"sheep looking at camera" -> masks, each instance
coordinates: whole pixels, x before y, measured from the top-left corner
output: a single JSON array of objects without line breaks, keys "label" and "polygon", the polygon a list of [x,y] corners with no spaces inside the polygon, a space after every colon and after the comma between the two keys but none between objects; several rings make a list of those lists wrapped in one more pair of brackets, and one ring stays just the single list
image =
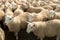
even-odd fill
[{"label": "sheep looking at camera", "polygon": [[57,36],[56,40],[58,40],[60,37],[60,33],[59,35],[60,29],[60,20],[56,19],[48,21],[46,21],[42,22],[44,21],[41,21],[29,23],[28,21],[27,30],[26,29],[27,33],[33,32],[36,36],[39,36],[37,37],[42,39],[40,40],[44,40],[43,39],[45,36],[50,37]]},{"label": "sheep looking at camera", "polygon": [[5,22],[5,25],[9,26],[8,27],[10,32],[15,32],[16,40],[18,40],[18,33],[20,30],[21,29],[27,28],[26,27],[27,23],[26,22],[28,18],[26,17],[28,17],[27,14],[28,13],[21,13],[21,14],[15,17],[10,19],[9,21],[9,19],[5,20],[4,24]]}]

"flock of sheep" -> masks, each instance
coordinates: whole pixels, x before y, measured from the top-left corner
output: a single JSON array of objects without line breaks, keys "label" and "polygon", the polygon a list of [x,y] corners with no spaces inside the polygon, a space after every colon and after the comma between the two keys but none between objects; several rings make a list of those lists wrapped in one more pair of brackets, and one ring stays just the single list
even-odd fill
[{"label": "flock of sheep", "polygon": [[[60,40],[60,0],[0,0],[0,21],[4,20],[3,24],[4,22],[4,26],[5,24],[7,26],[10,32],[14,32],[15,34],[16,40],[20,39],[18,37],[18,32],[22,29],[28,28],[26,30],[26,31],[28,34],[32,32],[33,32],[34,35],[38,37],[36,38],[40,38],[38,39],[43,40],[45,36],[50,37],[56,36],[56,40]],[[4,31],[1,27],[0,25],[0,40],[5,40],[5,35]]]}]

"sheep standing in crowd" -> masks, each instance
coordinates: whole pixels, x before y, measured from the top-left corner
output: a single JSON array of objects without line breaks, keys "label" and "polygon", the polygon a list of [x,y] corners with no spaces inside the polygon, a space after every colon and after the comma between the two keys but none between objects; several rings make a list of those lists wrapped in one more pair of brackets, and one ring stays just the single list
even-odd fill
[{"label": "sheep standing in crowd", "polygon": [[19,5],[24,2],[25,3],[28,1],[26,0],[14,0],[15,3]]},{"label": "sheep standing in crowd", "polygon": [[0,21],[4,19],[5,15],[6,14],[2,11],[4,10],[0,10]]},{"label": "sheep standing in crowd", "polygon": [[5,20],[7,20],[7,21],[13,18],[14,16],[12,11],[12,7],[10,3],[7,1],[6,0],[5,7]]},{"label": "sheep standing in crowd", "polygon": [[55,12],[55,17],[54,15],[53,19],[60,19],[60,12]]},{"label": "sheep standing in crowd", "polygon": [[47,6],[43,6],[43,8],[49,10],[49,11],[54,9],[50,6],[46,5]]},{"label": "sheep standing in crowd", "polygon": [[25,11],[32,13],[33,12],[38,13],[42,11],[40,10],[44,10],[43,9],[42,7],[37,7],[29,6],[27,10]]},{"label": "sheep standing in crowd", "polygon": [[31,4],[31,6],[35,7],[39,7],[41,5],[38,4],[38,0],[33,0]]},{"label": "sheep standing in crowd", "polygon": [[56,12],[60,12],[60,5],[57,5],[55,10]]},{"label": "sheep standing in crowd", "polygon": [[8,26],[10,32],[15,32],[16,40],[18,40],[18,33],[20,30],[21,29],[27,28],[26,27],[27,23],[26,22],[28,18],[26,17],[28,17],[27,14],[28,13],[21,13],[21,14],[9,20],[8,19],[6,16],[7,21],[6,19],[4,23],[6,23],[4,24]]},{"label": "sheep standing in crowd", "polygon": [[22,5],[18,5],[18,7],[14,12],[14,16],[18,16],[19,14],[23,13],[23,10],[20,8],[21,6]]},{"label": "sheep standing in crowd", "polygon": [[18,5],[12,0],[11,4],[12,6],[12,10],[15,11],[17,9]]},{"label": "sheep standing in crowd", "polygon": [[60,19],[60,12],[56,12],[52,10],[50,12],[50,19]]},{"label": "sheep standing in crowd", "polygon": [[29,23],[28,21],[27,30],[26,29],[27,33],[33,32],[36,36],[39,36],[37,37],[42,39],[40,40],[44,40],[43,39],[45,36],[50,37],[57,36],[56,39],[57,40],[59,40],[60,38],[60,20],[56,19],[52,20],[44,22],[41,21]]},{"label": "sheep standing in crowd", "polygon": [[0,40],[5,40],[5,34],[2,28],[0,26]]},{"label": "sheep standing in crowd", "polygon": [[55,12],[53,10],[47,11],[49,10],[42,10],[40,13],[36,14],[37,13],[32,13],[28,15],[28,19],[29,17],[28,21],[32,22],[33,21],[46,21],[48,18],[48,20],[53,19],[54,15],[55,17]]}]

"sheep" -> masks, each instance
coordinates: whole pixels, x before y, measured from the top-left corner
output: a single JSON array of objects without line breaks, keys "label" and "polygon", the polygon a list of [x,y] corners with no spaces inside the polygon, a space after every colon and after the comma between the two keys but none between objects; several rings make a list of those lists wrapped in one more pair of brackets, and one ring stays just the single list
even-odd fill
[{"label": "sheep", "polygon": [[40,26],[40,22],[35,22],[29,23],[29,21],[27,27],[26,31],[29,35],[30,32],[34,32],[32,33],[38,37],[38,38],[42,38],[40,39],[43,40],[44,36],[45,38],[44,30],[43,30],[45,25],[42,25],[45,23],[41,23],[41,28]]},{"label": "sheep", "polygon": [[55,12],[55,17],[54,15],[53,19],[60,19],[60,12]]},{"label": "sheep", "polygon": [[[6,21],[5,22],[12,19],[14,16],[14,15],[10,6],[8,5],[6,5],[5,8],[5,19]],[[7,8],[7,6],[8,6],[8,7]]]},{"label": "sheep", "polygon": [[55,12],[52,10],[49,11],[44,9],[45,10],[43,10],[39,13],[38,14],[34,13],[29,14],[28,17],[28,21],[32,22],[35,21],[47,21],[47,18],[49,20],[53,19],[54,16],[55,18]]},{"label": "sheep", "polygon": [[28,9],[25,11],[28,12],[32,13],[33,12],[38,13],[42,10],[44,9],[42,7],[38,7],[28,6]]},{"label": "sheep", "polygon": [[30,3],[30,4],[35,0],[28,0],[26,1]]},{"label": "sheep", "polygon": [[33,32],[37,37],[38,35],[38,39],[39,38],[42,40],[43,40],[43,39],[45,36],[50,37],[57,36],[56,40],[59,40],[60,36],[59,32],[60,34],[60,20],[56,19],[53,20],[48,21],[44,21],[32,22],[31,23],[27,22],[28,23],[26,31],[29,35],[30,32]]},{"label": "sheep", "polygon": [[21,5],[22,2],[24,2],[24,3],[28,1],[26,0],[14,0],[15,3],[19,5]]},{"label": "sheep", "polygon": [[54,7],[48,6],[50,5],[47,5],[43,6],[43,8],[49,10],[49,11],[54,9],[52,8]]},{"label": "sheep", "polygon": [[56,12],[52,10],[48,13],[50,13],[50,15],[49,19],[60,19],[60,12]]},{"label": "sheep", "polygon": [[1,27],[0,25],[0,40],[5,40],[5,35],[4,31]]},{"label": "sheep", "polygon": [[16,16],[13,18],[9,20],[5,20],[4,24],[7,25],[10,32],[15,32],[16,40],[18,40],[18,33],[20,30],[21,29],[27,28],[26,27],[27,23],[26,22],[28,18],[26,17],[28,17],[27,14],[28,13],[21,13],[20,15]]},{"label": "sheep", "polygon": [[53,9],[54,11],[56,8],[57,4],[52,3],[48,5],[51,6]]},{"label": "sheep", "polygon": [[38,0],[33,0],[31,4],[31,6],[35,7],[39,7],[39,5]]},{"label": "sheep", "polygon": [[19,14],[23,13],[23,10],[20,8],[21,6],[22,5],[18,5],[18,7],[14,12],[14,16],[18,16]]},{"label": "sheep", "polygon": [[54,2],[52,3],[60,4],[60,1],[58,0],[51,0]]},{"label": "sheep", "polygon": [[60,5],[57,5],[55,10],[56,12],[60,12]]},{"label": "sheep", "polygon": [[3,12],[4,6],[5,5],[1,5],[0,8],[0,21],[4,19],[5,15],[4,10]]},{"label": "sheep", "polygon": [[47,5],[47,3],[43,1],[41,1],[40,4],[41,7]]},{"label": "sheep", "polygon": [[4,10],[0,10],[0,21],[4,19],[5,15],[6,14],[2,11]]},{"label": "sheep", "polygon": [[16,3],[12,0],[11,5],[12,5],[12,9],[14,12],[17,8],[18,7]]},{"label": "sheep", "polygon": [[15,0],[13,1],[17,4],[21,4],[20,3],[21,0],[17,1],[19,0]]},{"label": "sheep", "polygon": [[7,8],[8,6],[11,7],[12,10],[12,6],[9,2],[9,0],[6,0],[5,5]]}]

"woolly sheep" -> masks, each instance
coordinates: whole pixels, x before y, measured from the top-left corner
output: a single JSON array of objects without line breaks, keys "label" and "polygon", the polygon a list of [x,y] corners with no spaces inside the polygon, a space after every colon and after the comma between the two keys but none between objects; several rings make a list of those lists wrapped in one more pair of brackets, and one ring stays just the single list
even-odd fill
[{"label": "woolly sheep", "polygon": [[5,20],[4,24],[5,22],[5,25],[9,26],[8,27],[10,32],[15,32],[16,40],[18,40],[18,31],[19,33],[20,29],[22,29],[26,28],[27,22],[26,24],[27,18],[27,13],[22,13],[24,14],[21,14],[9,20]]},{"label": "woolly sheep", "polygon": [[2,5],[1,4],[0,11],[0,21],[4,19],[5,15],[4,11],[3,10],[4,6]]},{"label": "woolly sheep", "polygon": [[39,7],[40,6],[38,2],[38,0],[33,0],[31,4],[31,6],[35,7]]},{"label": "woolly sheep", "polygon": [[60,19],[60,12],[55,12],[55,17],[54,15],[53,19]]},{"label": "woolly sheep", "polygon": [[12,10],[16,10],[17,8],[17,4],[13,1],[11,2],[12,8]]},{"label": "woolly sheep", "polygon": [[14,0],[15,3],[19,5],[23,2],[26,2],[26,0]]},{"label": "woolly sheep", "polygon": [[14,12],[14,16],[18,16],[19,14],[23,13],[23,10],[21,9],[21,5],[18,5],[18,7]]},{"label": "woolly sheep", "polygon": [[4,10],[0,10],[0,21],[4,19],[5,15],[6,14],[2,11]]},{"label": "woolly sheep", "polygon": [[8,22],[7,21],[12,19],[14,16],[13,12],[12,11],[11,7],[7,6],[9,7],[4,7],[6,8],[5,11],[5,19],[6,21],[4,22]]},{"label": "woolly sheep", "polygon": [[50,19],[60,19],[60,12],[56,12],[51,10],[50,13],[51,14],[50,17],[51,15]]},{"label": "woolly sheep", "polygon": [[37,7],[29,6],[27,10],[25,11],[32,13],[33,12],[38,13],[42,10],[44,9],[41,7]]},{"label": "woolly sheep", "polygon": [[43,8],[49,10],[49,11],[54,9],[52,8],[54,7],[52,7],[48,5],[44,6],[43,7]]},{"label": "woolly sheep", "polygon": [[60,5],[57,5],[55,10],[56,12],[60,12]]},{"label": "woolly sheep", "polygon": [[28,21],[27,30],[26,29],[27,33],[33,32],[36,36],[39,36],[37,37],[42,39],[40,40],[44,40],[43,39],[45,36],[50,37],[57,36],[56,40],[59,40],[60,36],[60,20],[56,19],[48,21],[46,21],[42,22],[44,21],[41,21],[29,23]]},{"label": "woolly sheep", "polygon": [[12,5],[10,4],[8,0],[6,0],[5,5],[8,9],[9,6],[12,10]]},{"label": "woolly sheep", "polygon": [[29,17],[28,21],[32,22],[33,21],[46,21],[48,19],[53,19],[54,15],[55,17],[55,12],[53,10],[47,11],[49,10],[42,10],[40,13],[36,14],[37,13],[32,13],[28,15],[28,19]]},{"label": "woolly sheep", "polygon": [[20,4],[20,1],[16,0],[13,1],[17,4]]}]

